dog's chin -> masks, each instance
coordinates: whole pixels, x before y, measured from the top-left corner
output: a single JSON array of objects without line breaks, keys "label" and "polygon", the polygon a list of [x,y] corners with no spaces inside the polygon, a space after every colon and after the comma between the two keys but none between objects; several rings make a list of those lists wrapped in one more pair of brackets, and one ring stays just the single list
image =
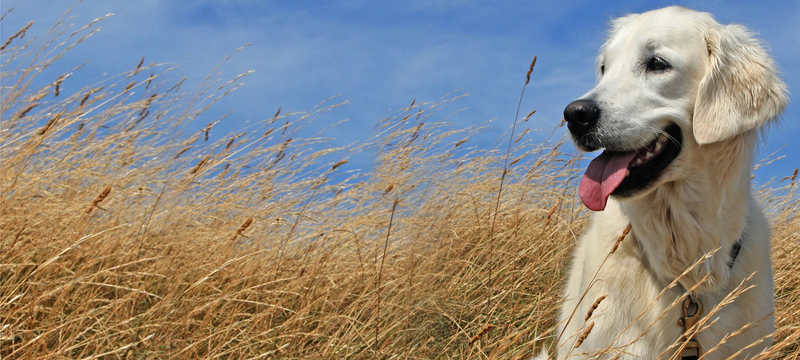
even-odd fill
[{"label": "dog's chin", "polygon": [[636,154],[628,165],[626,176],[611,194],[614,198],[623,199],[632,198],[645,193],[656,187],[673,162],[680,154],[682,148],[683,136],[680,127],[676,124],[672,124],[662,129],[661,134],[646,145],[635,150]]},{"label": "dog's chin", "polygon": [[593,152],[603,148],[601,142],[596,139],[593,134],[589,134],[579,137],[577,137],[571,134],[571,138],[574,145],[580,150],[586,152]]}]

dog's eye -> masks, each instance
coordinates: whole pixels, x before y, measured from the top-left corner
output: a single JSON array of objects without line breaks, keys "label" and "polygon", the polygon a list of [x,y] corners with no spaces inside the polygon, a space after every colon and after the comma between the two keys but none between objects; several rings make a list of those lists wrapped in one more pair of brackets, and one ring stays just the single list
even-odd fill
[{"label": "dog's eye", "polygon": [[647,70],[650,71],[662,71],[669,68],[670,66],[665,60],[659,57],[652,57],[647,63]]},{"label": "dog's eye", "polygon": [[601,75],[603,75],[605,71],[605,66],[603,65],[600,66],[600,71]]}]

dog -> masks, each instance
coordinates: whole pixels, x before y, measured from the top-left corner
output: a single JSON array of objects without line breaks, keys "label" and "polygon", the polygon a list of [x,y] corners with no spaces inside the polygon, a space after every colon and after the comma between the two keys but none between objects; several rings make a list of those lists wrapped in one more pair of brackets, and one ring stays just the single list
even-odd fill
[{"label": "dog", "polygon": [[[769,346],[774,328],[774,305],[768,221],[750,190],[754,153],[764,127],[779,117],[788,101],[787,87],[779,78],[773,59],[743,25],[721,25],[710,14],[674,6],[612,20],[608,37],[597,59],[598,83],[593,89],[567,106],[563,114],[575,146],[587,152],[606,149],[589,164],[578,188],[581,200],[593,213],[590,225],[574,249],[556,334],[557,358],[684,359],[750,358]],[[548,358],[545,352],[536,358]]]}]

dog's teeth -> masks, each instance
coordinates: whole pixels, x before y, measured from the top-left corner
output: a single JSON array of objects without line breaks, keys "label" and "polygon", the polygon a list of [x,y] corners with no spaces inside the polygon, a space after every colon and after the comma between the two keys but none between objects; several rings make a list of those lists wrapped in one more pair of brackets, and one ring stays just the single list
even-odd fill
[{"label": "dog's teeth", "polygon": [[626,177],[630,175],[630,170],[628,169],[626,169],[626,172],[625,177]]},{"label": "dog's teeth", "polygon": [[655,156],[654,155],[652,152],[647,152],[645,156],[645,160],[649,161],[651,159]]},{"label": "dog's teeth", "polygon": [[662,146],[661,142],[657,142],[655,145],[654,150],[655,153],[659,153],[661,151],[662,147]]},{"label": "dog's teeth", "polygon": [[667,136],[664,134],[660,134],[658,137],[658,141],[661,143],[665,143],[667,140]]}]

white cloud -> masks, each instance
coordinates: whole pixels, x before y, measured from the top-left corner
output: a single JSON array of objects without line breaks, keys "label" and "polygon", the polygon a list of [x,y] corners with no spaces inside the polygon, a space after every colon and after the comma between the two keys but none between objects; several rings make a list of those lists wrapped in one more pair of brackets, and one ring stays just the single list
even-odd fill
[{"label": "white cloud", "polygon": [[[220,114],[236,108],[229,127],[232,131],[237,122],[264,117],[280,106],[287,110],[306,110],[327,97],[338,94],[352,102],[331,115],[334,119],[351,118],[350,131],[339,130],[342,144],[371,135],[372,126],[388,109],[406,106],[412,98],[434,100],[459,87],[472,95],[456,105],[471,108],[454,119],[465,124],[480,123],[492,118],[500,118],[490,135],[497,136],[510,124],[530,57],[537,52],[539,60],[522,109],[539,109],[530,126],[544,128],[560,120],[564,105],[585,92],[594,84],[593,59],[604,35],[606,21],[625,12],[636,12],[671,4],[664,1],[619,3],[600,3],[584,1],[538,2],[485,2],[454,0],[395,2],[323,2],[303,7],[302,3],[240,0],[179,2],[154,0],[122,1],[86,0],[76,6],[74,23],[81,25],[110,11],[117,14],[101,26],[105,29],[64,60],[66,69],[91,58],[92,62],[73,83],[95,79],[103,72],[114,74],[134,67],[142,55],[149,61],[180,63],[177,73],[199,82],[224,56],[248,42],[254,45],[235,56],[223,69],[226,79],[253,68],[256,72],[245,80],[246,85],[217,108]],[[800,84],[800,49],[796,45],[796,34],[800,33],[800,5],[795,2],[694,2],[679,2],[714,13],[720,21],[744,23],[760,33],[769,44],[794,93]],[[2,24],[3,33],[13,32],[34,17],[40,32],[56,20],[70,4],[60,1],[4,0],[0,8],[17,7]],[[770,135],[777,147],[791,141],[789,153],[800,154],[800,146],[793,141],[800,131],[797,105],[788,109],[784,131]]]}]

